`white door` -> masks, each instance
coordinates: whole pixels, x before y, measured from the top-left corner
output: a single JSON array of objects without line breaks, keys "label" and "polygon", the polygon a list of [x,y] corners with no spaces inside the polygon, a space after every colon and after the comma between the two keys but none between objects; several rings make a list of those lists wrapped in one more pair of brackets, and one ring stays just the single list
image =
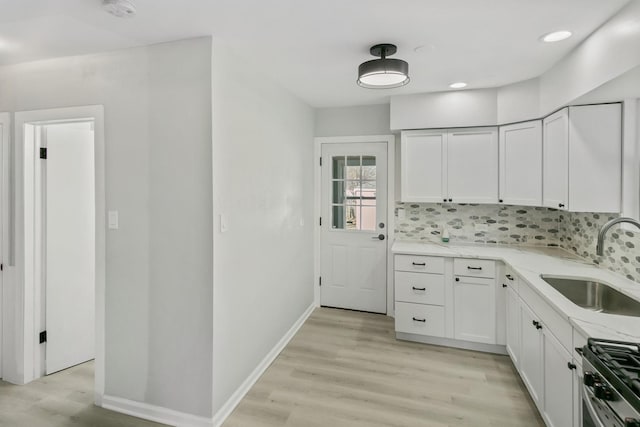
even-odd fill
[{"label": "white door", "polygon": [[543,206],[558,209],[567,209],[568,202],[569,156],[569,119],[567,109],[564,109],[544,119],[543,124]]},{"label": "white door", "polygon": [[542,334],[539,329],[538,323],[534,322],[539,322],[533,313],[525,303],[520,304],[521,323],[520,372],[533,400],[539,408],[543,408],[543,351]]},{"label": "white door", "polygon": [[321,230],[321,305],[380,313],[386,313],[387,259],[387,145],[383,143],[364,143],[326,144],[322,145],[322,190],[321,199],[322,207]]},{"label": "white door", "polygon": [[58,124],[45,126],[44,132],[47,149],[47,159],[43,160],[45,171],[44,193],[45,201],[45,254],[44,258],[47,342],[45,356],[45,373],[49,374],[78,364],[94,358],[95,264],[95,201],[94,138],[91,123],[79,124]]},{"label": "white door", "polygon": [[540,206],[542,202],[542,124],[540,120],[539,120],[500,127],[500,135],[499,139],[500,149],[499,159],[500,163],[500,203],[528,206]]},{"label": "white door", "polygon": [[457,276],[454,282],[454,339],[490,344],[496,344],[496,310],[495,279],[491,279]]},{"label": "white door", "polygon": [[481,129],[458,130],[449,132],[447,139],[447,175],[448,201],[456,203],[498,203],[498,133],[496,128],[479,128]]},{"label": "white door", "polygon": [[521,328],[520,324],[521,320],[520,315],[520,300],[518,295],[512,287],[511,283],[507,283],[506,296],[506,348],[513,362],[514,366],[518,369],[520,368],[520,338]]}]

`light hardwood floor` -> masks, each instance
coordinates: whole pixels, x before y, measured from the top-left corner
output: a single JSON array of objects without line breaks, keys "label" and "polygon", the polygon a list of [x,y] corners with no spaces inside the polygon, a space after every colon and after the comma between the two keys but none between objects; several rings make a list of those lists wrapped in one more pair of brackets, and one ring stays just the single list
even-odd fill
[{"label": "light hardwood floor", "polygon": [[23,386],[18,386],[0,381],[0,427],[67,427],[149,427],[162,425],[110,411],[94,406],[93,401],[94,367],[92,361],[42,378]]},{"label": "light hardwood floor", "polygon": [[544,425],[508,357],[399,341],[395,341],[393,320],[386,316],[324,308],[315,311],[297,334],[242,401],[225,423],[223,427],[369,427],[406,426],[543,427]]}]

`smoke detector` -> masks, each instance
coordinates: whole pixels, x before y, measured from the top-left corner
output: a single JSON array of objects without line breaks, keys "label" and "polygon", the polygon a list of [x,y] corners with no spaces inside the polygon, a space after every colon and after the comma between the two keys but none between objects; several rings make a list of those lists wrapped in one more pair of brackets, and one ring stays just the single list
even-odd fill
[{"label": "smoke detector", "polygon": [[117,17],[129,17],[135,15],[136,11],[136,8],[134,4],[131,0],[103,0],[102,3],[104,9],[108,12]]}]

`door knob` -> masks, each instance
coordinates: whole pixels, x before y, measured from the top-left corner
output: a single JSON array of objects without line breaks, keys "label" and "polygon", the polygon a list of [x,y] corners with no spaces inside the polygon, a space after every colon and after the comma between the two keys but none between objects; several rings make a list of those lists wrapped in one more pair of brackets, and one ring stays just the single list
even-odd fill
[{"label": "door knob", "polygon": [[380,234],[377,236],[372,237],[373,240],[385,240],[385,236],[384,234]]}]

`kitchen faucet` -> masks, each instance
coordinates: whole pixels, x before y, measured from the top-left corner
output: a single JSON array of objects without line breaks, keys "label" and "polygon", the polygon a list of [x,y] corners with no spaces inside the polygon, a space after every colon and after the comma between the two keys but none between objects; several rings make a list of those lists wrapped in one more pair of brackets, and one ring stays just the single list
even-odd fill
[{"label": "kitchen faucet", "polygon": [[632,218],[626,217],[621,217],[612,219],[602,226],[599,232],[597,241],[596,250],[597,255],[602,256],[604,253],[604,247],[603,249],[605,235],[607,232],[613,225],[624,222],[632,224],[639,228],[640,228],[640,222]]}]

